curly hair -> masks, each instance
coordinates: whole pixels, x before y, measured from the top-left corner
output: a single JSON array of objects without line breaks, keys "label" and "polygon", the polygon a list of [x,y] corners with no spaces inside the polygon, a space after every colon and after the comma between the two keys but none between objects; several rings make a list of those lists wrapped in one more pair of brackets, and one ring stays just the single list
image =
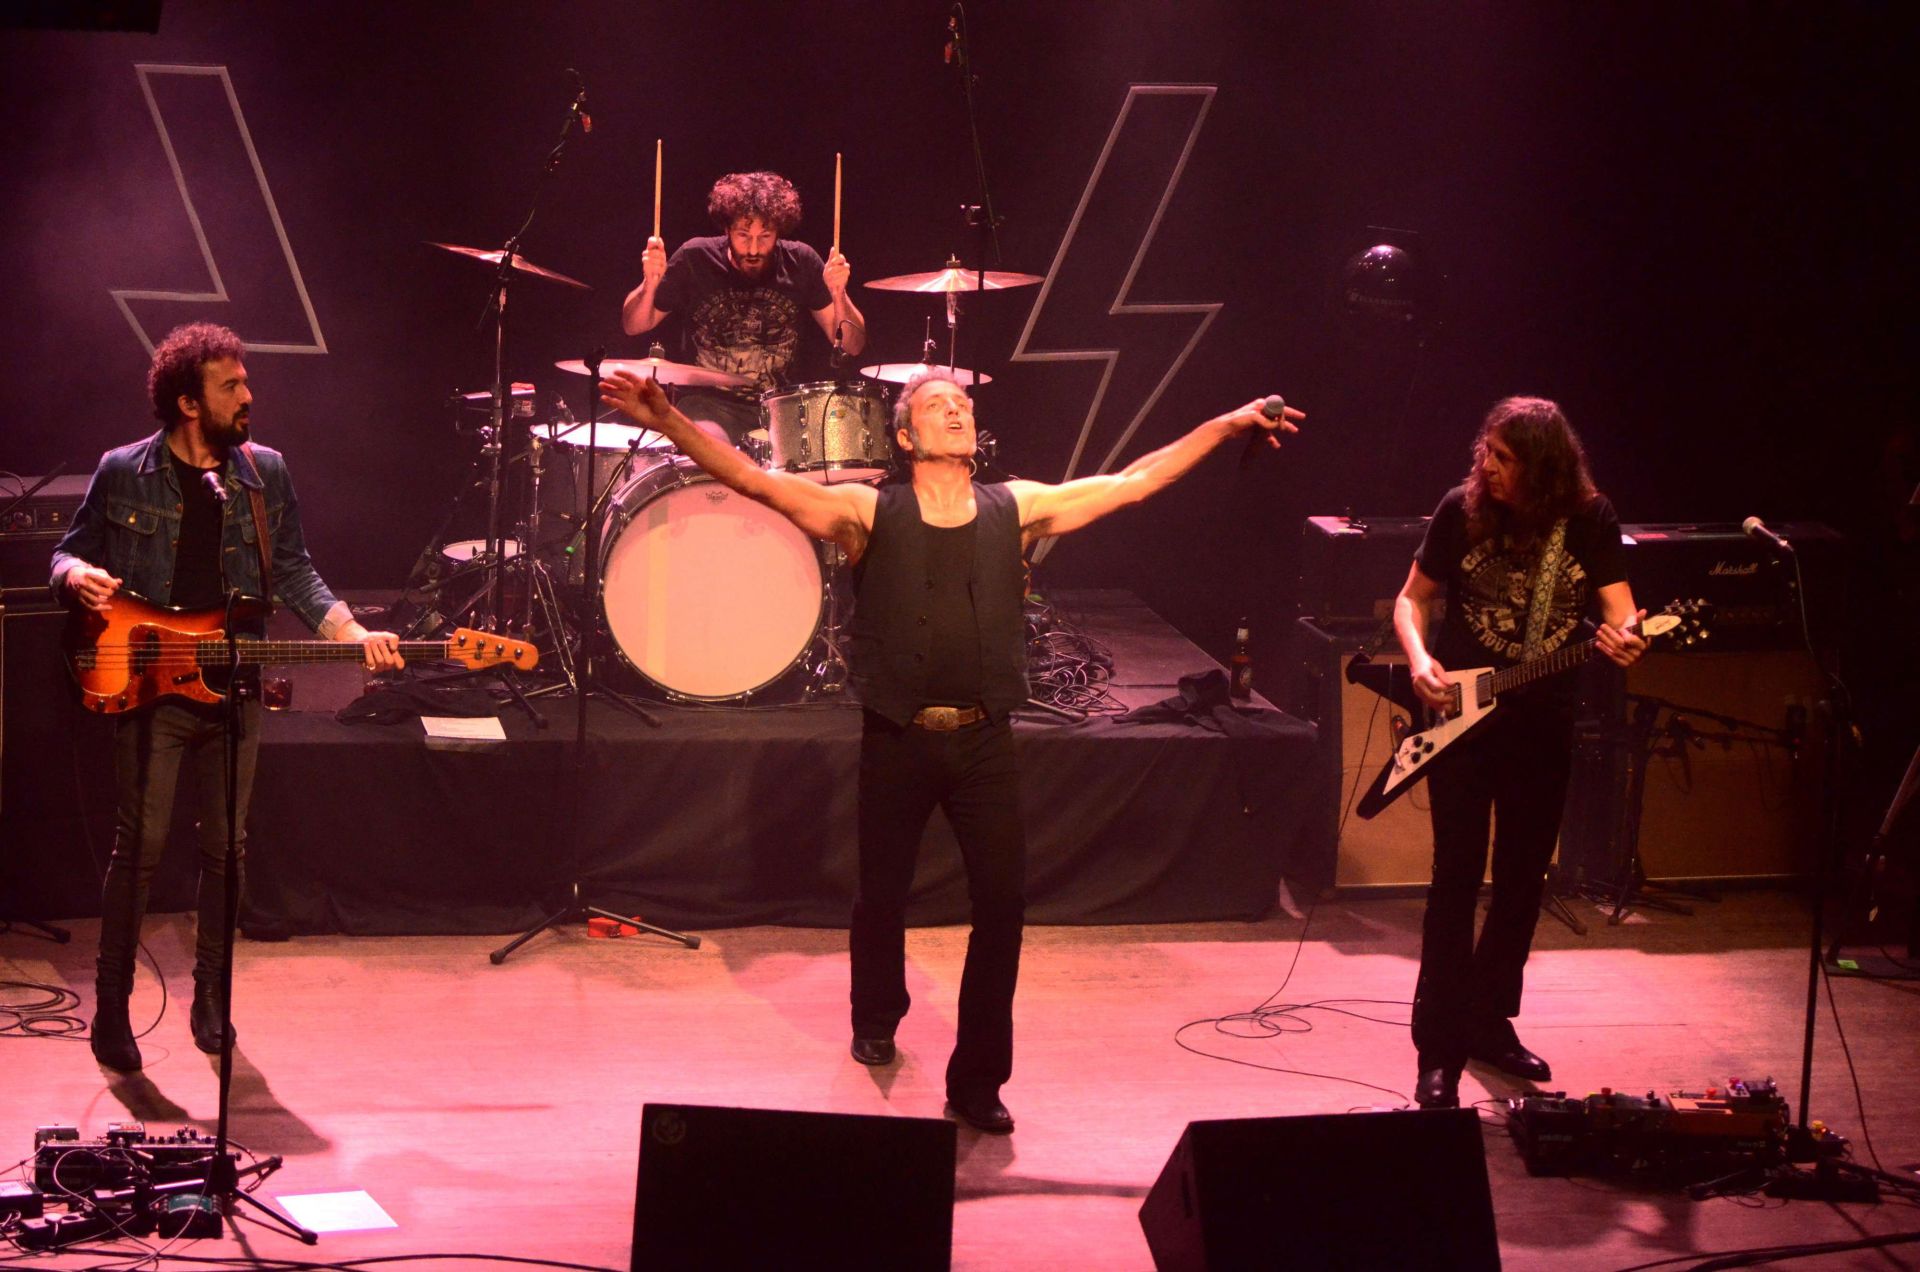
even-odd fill
[{"label": "curly hair", "polygon": [[203,368],[207,363],[227,358],[244,358],[245,346],[237,334],[224,326],[202,322],[183,325],[174,329],[154,351],[147,379],[147,387],[156,418],[170,429],[183,418],[178,408],[178,400],[182,395],[199,400],[204,387]]},{"label": "curly hair", "polygon": [[[1578,514],[1597,496],[1582,443],[1558,405],[1545,398],[1516,396],[1497,401],[1483,421],[1472,446],[1472,463],[1465,481],[1469,537],[1477,542],[1502,532],[1528,537],[1545,530],[1554,520]],[[1498,503],[1489,496],[1484,471],[1489,445],[1496,436],[1518,461],[1518,482],[1509,504]]]},{"label": "curly hair", "polygon": [[786,237],[799,225],[802,215],[801,199],[792,184],[777,173],[759,172],[728,174],[716,181],[709,194],[708,214],[723,233],[742,217],[759,217],[772,227],[777,236]]}]

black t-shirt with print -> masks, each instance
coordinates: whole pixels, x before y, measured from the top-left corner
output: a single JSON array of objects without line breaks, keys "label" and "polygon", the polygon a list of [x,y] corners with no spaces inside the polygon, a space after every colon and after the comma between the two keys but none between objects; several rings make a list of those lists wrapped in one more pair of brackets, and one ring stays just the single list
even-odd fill
[{"label": "black t-shirt with print", "polygon": [[804,243],[782,239],[777,241],[765,274],[751,280],[732,266],[725,235],[690,238],[673,253],[655,296],[656,309],[681,319],[683,335],[693,360],[703,367],[748,376],[757,392],[795,382],[804,332],[815,325],[812,313],[833,303],[823,278],[824,263],[816,251]]},{"label": "black t-shirt with print", "polygon": [[[1422,573],[1446,587],[1446,613],[1430,651],[1449,670],[1510,665],[1526,658],[1526,636],[1534,582],[1550,537],[1545,533],[1525,543],[1501,533],[1475,543],[1469,541],[1464,487],[1456,487],[1443,498],[1432,518],[1415,561]],[[1557,576],[1547,600],[1546,617],[1534,655],[1549,653],[1591,635],[1581,625],[1598,614],[1597,590],[1627,579],[1618,516],[1607,497],[1598,494],[1583,512],[1567,519],[1563,551],[1555,563]],[[1563,674],[1543,681],[1531,694],[1570,704],[1577,691],[1577,677]]]}]

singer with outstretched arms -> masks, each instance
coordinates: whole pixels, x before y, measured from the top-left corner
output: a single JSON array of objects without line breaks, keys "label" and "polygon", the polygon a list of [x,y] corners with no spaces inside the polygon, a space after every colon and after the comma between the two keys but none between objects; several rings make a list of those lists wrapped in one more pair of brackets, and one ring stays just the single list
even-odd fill
[{"label": "singer with outstretched arms", "polygon": [[724,175],[709,191],[708,214],[721,234],[688,239],[669,258],[662,238],[650,237],[642,257],[642,281],[624,299],[621,324],[629,336],[652,331],[671,315],[681,315],[687,356],[704,368],[748,377],[752,385],[744,390],[700,389],[682,393],[677,402],[684,414],[718,424],[737,446],[748,431],[759,427],[759,394],[790,384],[802,360],[803,312],[811,317],[832,348],[835,366],[866,348],[866,321],[847,291],[851,268],[835,244],[824,261],[810,245],[786,238],[803,216],[799,194],[788,180],[768,171]]},{"label": "singer with outstretched arms", "polygon": [[[1632,626],[1637,621],[1615,509],[1593,484],[1581,443],[1558,406],[1545,398],[1513,397],[1495,404],[1478,429],[1467,479],[1441,500],[1393,610],[1416,695],[1437,710],[1448,702],[1447,670],[1516,664],[1577,642],[1586,618],[1599,618],[1595,647],[1618,666],[1630,666],[1647,648]],[[1471,1057],[1524,1080],[1547,1081],[1551,1067],[1521,1044],[1511,1019],[1520,1011],[1522,980],[1570,777],[1576,680],[1565,676],[1501,695],[1500,710],[1455,743],[1428,775],[1435,861],[1423,924],[1421,963],[1412,1016],[1412,1035],[1418,1054],[1417,1103],[1424,1107],[1457,1107],[1460,1072]],[[1487,865],[1490,817],[1492,824],[1492,896],[1477,945],[1474,930],[1477,897]],[[1446,612],[1430,646],[1434,608],[1444,598]]]},{"label": "singer with outstretched arms", "polygon": [[955,832],[968,876],[972,926],[959,996],[957,1038],[945,1075],[952,1113],[981,1132],[1007,1133],[1014,1123],[999,1095],[1012,1067],[1012,1009],[1024,920],[1025,846],[1010,714],[1026,701],[1022,552],[1039,539],[1071,532],[1169,486],[1224,441],[1247,434],[1277,444],[1304,415],[1271,398],[1218,416],[1119,471],[1053,485],[1028,481],[984,485],[973,480],[977,442],[973,405],[961,383],[942,371],[926,373],[904,385],[893,409],[893,438],[911,479],[874,488],[860,483],[821,484],[761,467],[707,435],[668,403],[660,386],[623,371],[601,383],[603,399],[643,427],[660,431],[721,483],[780,512],[811,537],[839,544],[853,561],[857,596],[847,657],[863,709],[858,796],[858,887],[850,930],[852,1056],[864,1064],[885,1065],[895,1060],[894,1030],[910,1006],[904,971],[905,909],[920,840],[934,807],[943,807]]},{"label": "singer with outstretched arms", "polygon": [[[52,558],[52,589],[64,603],[107,612],[123,590],[157,605],[217,611],[231,591],[260,598],[264,558],[270,565],[274,592],[322,638],[362,644],[368,669],[396,668],[404,664],[394,634],[367,631],[329,590],[308,559],[291,479],[279,452],[249,443],[252,401],[240,339],[225,327],[200,322],[175,329],[154,352],[148,375],[149,396],[163,428],[144,440],[105,453],[80,508]],[[134,961],[150,880],[164,852],[178,779],[184,770],[194,792],[200,860],[194,997],[190,1017],[193,1040],[205,1052],[222,1050],[218,988],[224,969],[226,813],[224,711],[217,705],[170,697],[115,719],[115,835],[104,884],[91,1049],[101,1064],[126,1072],[142,1067],[128,1015]],[[237,841],[244,846],[246,811],[259,744],[257,699],[246,702],[239,716]],[[269,542],[261,551],[259,519]]]}]

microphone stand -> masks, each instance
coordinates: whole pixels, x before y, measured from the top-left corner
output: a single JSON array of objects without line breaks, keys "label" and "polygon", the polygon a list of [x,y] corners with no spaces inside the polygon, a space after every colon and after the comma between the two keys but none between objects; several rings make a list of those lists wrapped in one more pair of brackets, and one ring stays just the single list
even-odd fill
[{"label": "microphone stand", "polygon": [[[235,621],[241,608],[241,594],[237,588],[228,589],[224,619],[228,683],[221,703],[225,751],[225,789],[226,837],[222,944],[223,962],[219,988],[221,1043],[218,1076],[218,1115],[213,1150],[199,1191],[182,1196],[184,1208],[202,1217],[210,1232],[188,1218],[182,1236],[218,1236],[221,1217],[232,1218],[235,1202],[244,1203],[287,1234],[310,1246],[318,1243],[318,1235],[240,1188],[236,1159],[228,1153],[232,1065],[235,1036],[232,1021],[233,964],[241,887],[238,835],[238,770],[242,723],[239,706],[245,689],[239,678],[240,653]],[[248,1174],[277,1167],[278,1157],[261,1168],[249,1168]]]},{"label": "microphone stand", "polygon": [[[599,674],[601,633],[590,612],[582,631],[575,689],[576,727],[574,750],[574,807],[580,808],[590,796],[587,742],[587,699],[594,695],[604,697],[653,727],[661,727],[661,721],[637,702],[601,682]],[[622,915],[587,903],[580,878],[570,882],[566,904],[489,955],[490,962],[498,967],[518,948],[542,932],[563,923],[582,922],[597,917],[671,940],[697,950],[702,938],[649,924],[634,916]],[[600,370],[606,354],[602,347],[583,359],[588,370],[589,400],[587,470],[582,497],[587,502],[585,527],[587,538],[583,565],[584,593],[590,607],[599,590],[601,516],[594,515]],[[586,818],[575,816],[576,833],[583,836]]]},{"label": "microphone stand", "polygon": [[[1805,647],[1822,673],[1825,689],[1817,710],[1824,723],[1821,817],[1814,847],[1807,989],[1805,1002],[1797,1121],[1785,1128],[1785,1161],[1769,1168],[1702,1185],[1700,1189],[1731,1190],[1751,1184],[1757,1173],[1770,1197],[1837,1202],[1878,1202],[1881,1181],[1909,1190],[1911,1181],[1841,1157],[1846,1142],[1830,1132],[1816,1132],[1809,1119],[1811,1086],[1819,989],[1824,969],[1822,957],[1828,874],[1837,867],[1841,840],[1839,782],[1844,772],[1844,750],[1853,728],[1850,693],[1840,675],[1822,657],[1812,636],[1799,558],[1785,543],[1776,543],[1793,565],[1792,585]],[[1799,1169],[1795,1163],[1814,1163],[1812,1172]]]}]

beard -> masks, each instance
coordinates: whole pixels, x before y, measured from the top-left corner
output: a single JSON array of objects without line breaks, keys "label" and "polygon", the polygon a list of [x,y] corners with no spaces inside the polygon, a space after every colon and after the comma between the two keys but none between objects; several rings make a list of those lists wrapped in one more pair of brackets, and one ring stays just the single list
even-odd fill
[{"label": "beard", "polygon": [[202,429],[203,435],[209,444],[224,447],[233,447],[243,443],[249,438],[250,422],[247,412],[243,410],[225,420],[209,418],[203,422]]}]

